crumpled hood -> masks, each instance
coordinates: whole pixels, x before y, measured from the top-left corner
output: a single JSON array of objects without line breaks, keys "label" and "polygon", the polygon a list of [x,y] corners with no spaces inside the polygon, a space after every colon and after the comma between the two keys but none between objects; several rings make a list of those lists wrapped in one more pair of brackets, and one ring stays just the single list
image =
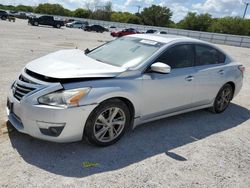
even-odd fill
[{"label": "crumpled hood", "polygon": [[85,55],[83,51],[76,49],[72,50],[62,50],[49,54],[45,56],[32,61],[26,65],[27,69],[38,74],[53,78],[57,78],[61,79],[68,78],[78,78],[109,77],[114,77],[127,70],[126,68],[114,66],[97,61]]}]

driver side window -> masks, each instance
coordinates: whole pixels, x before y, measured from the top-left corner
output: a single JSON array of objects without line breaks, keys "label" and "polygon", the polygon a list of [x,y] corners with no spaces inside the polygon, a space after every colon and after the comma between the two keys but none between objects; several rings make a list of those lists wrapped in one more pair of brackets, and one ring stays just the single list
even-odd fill
[{"label": "driver side window", "polygon": [[175,68],[179,68],[192,67],[194,64],[195,59],[194,46],[190,44],[180,44],[182,45],[177,45],[169,49],[159,56],[155,62],[160,62],[164,63],[168,65],[173,69]]}]

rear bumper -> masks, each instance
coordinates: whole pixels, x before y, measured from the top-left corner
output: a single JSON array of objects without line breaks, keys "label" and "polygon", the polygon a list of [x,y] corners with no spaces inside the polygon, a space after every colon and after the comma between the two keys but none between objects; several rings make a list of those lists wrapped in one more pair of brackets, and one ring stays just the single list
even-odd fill
[{"label": "rear bumper", "polygon": [[[44,105],[31,104],[22,102],[22,100],[19,102],[11,93],[8,98],[10,106],[6,108],[9,120],[12,125],[20,132],[25,133],[33,137],[38,138],[44,140],[56,142],[71,142],[78,141],[82,139],[84,127],[87,119],[91,112],[98,105],[89,105],[77,107],[69,108],[61,108]],[[57,134],[54,132],[58,131]]]}]

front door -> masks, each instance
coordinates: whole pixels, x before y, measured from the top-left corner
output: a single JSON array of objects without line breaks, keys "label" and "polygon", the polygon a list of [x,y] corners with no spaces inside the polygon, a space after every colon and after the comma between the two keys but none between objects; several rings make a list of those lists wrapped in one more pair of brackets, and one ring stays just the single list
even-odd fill
[{"label": "front door", "polygon": [[172,69],[169,74],[163,74],[150,71],[150,69],[144,73],[143,77],[142,108],[143,119],[148,119],[170,113],[172,113],[192,107],[192,102],[193,94],[196,82],[195,75],[195,68],[193,67],[194,63],[195,56],[194,51],[194,46],[189,44],[180,44],[172,47],[168,49],[153,62],[160,62],[168,64]]}]

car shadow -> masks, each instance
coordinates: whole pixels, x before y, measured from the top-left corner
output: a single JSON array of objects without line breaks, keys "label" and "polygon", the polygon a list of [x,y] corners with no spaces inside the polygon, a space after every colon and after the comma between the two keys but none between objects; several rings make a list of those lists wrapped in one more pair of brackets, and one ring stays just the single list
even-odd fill
[{"label": "car shadow", "polygon": [[[111,146],[103,148],[92,146],[81,142],[65,144],[60,144],[43,141],[36,139],[24,134],[19,133],[16,131],[9,132],[9,137],[12,145],[24,160],[28,163],[52,173],[69,177],[85,177],[93,174],[120,169],[129,165],[136,163],[153,156],[164,153],[169,157],[179,161],[184,161],[188,160],[184,156],[180,156],[169,150],[171,150],[179,147],[205,138],[209,136],[235,127],[246,121],[250,118],[250,114],[249,110],[236,104],[231,104],[229,108],[222,114],[213,114],[205,110],[196,111],[148,123],[138,127],[133,131],[129,131],[119,142]],[[85,168],[83,162],[97,163],[95,167]]]},{"label": "car shadow", "polygon": [[43,28],[47,28],[60,29],[65,29],[65,26],[63,26],[59,28],[57,28],[52,26],[46,25],[45,25],[31,26],[33,25],[30,26],[35,27],[40,28],[38,27]]}]

